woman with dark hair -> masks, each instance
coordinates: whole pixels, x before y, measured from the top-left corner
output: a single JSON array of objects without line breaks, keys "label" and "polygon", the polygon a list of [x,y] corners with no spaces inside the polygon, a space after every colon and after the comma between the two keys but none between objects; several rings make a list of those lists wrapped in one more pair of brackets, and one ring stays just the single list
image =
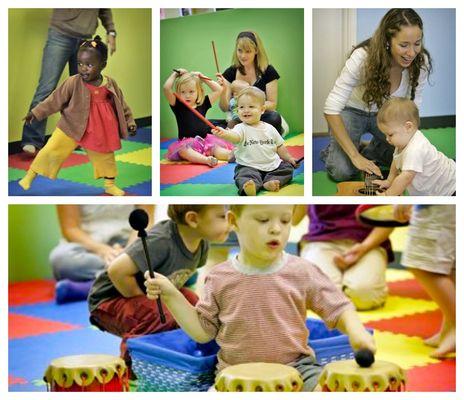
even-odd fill
[{"label": "woman with dark hair", "polygon": [[[424,46],[423,33],[423,23],[419,15],[412,9],[390,9],[382,19],[373,36],[359,44],[354,48],[326,101],[324,111],[331,137],[330,145],[321,152],[321,158],[325,162],[328,173],[336,181],[350,180],[356,177],[360,171],[382,175],[378,165],[390,167],[394,148],[386,141],[385,136],[377,126],[376,119],[377,111],[389,97],[409,97],[419,107],[422,101],[423,88],[432,70],[431,56]],[[369,131],[374,137],[365,148],[361,149],[361,136]]]},{"label": "woman with dark hair", "polygon": [[278,132],[282,134],[282,119],[279,113],[275,111],[277,106],[278,90],[278,80],[280,76],[273,66],[269,64],[268,58],[262,42],[257,33],[252,31],[243,31],[238,34],[235,47],[232,58],[232,65],[221,74],[217,73],[218,82],[223,88],[219,104],[221,109],[225,112],[230,110],[230,103],[233,99],[231,87],[230,86],[232,82],[237,80],[246,82],[250,85],[255,86],[262,90],[266,95],[266,100],[265,104],[266,110],[260,119],[274,126]]}]

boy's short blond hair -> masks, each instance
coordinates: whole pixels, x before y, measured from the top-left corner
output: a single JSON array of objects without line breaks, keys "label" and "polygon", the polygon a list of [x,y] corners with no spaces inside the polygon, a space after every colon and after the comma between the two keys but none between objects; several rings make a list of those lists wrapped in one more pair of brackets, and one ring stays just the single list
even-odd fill
[{"label": "boy's short blond hair", "polygon": [[239,92],[236,98],[238,104],[240,97],[241,97],[245,95],[252,97],[258,101],[259,101],[260,105],[264,105],[266,100],[266,96],[264,92],[260,89],[254,86],[250,86],[250,87],[245,88]]},{"label": "boy's short blond hair", "polygon": [[406,98],[392,97],[384,102],[377,115],[377,124],[383,124],[396,123],[403,124],[409,121],[415,124],[418,129],[420,126],[420,121],[419,112],[417,107],[415,103],[411,100]]}]

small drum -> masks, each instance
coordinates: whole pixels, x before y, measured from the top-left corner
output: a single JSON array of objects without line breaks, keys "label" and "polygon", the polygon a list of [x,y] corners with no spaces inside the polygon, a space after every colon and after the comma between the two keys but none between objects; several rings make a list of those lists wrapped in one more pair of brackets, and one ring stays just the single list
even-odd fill
[{"label": "small drum", "polygon": [[116,392],[129,391],[128,378],[128,372],[125,363],[121,358],[109,355],[97,354],[88,354],[63,357],[52,360],[44,375],[44,379],[49,389],[54,392],[72,392],[76,391],[95,392]]},{"label": "small drum", "polygon": [[281,364],[269,363],[249,363],[230,366],[224,369],[217,375],[215,383],[215,389],[219,392],[288,392],[292,391],[297,392],[301,391],[303,386],[303,382],[299,373],[295,368]]},{"label": "small drum", "polygon": [[405,375],[403,370],[395,364],[384,361],[377,361],[368,368],[362,368],[353,360],[344,360],[330,363],[325,366],[319,378],[319,382],[323,391],[330,392],[353,392],[357,391],[368,392],[374,391],[383,392],[396,392],[405,391]]}]

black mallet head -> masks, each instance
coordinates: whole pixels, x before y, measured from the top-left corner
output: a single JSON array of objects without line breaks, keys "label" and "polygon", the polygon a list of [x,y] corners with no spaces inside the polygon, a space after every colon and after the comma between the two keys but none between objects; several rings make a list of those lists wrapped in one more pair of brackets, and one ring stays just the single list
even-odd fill
[{"label": "black mallet head", "polygon": [[148,215],[144,210],[140,209],[136,209],[131,212],[131,213],[129,217],[129,223],[131,227],[135,230],[139,232],[139,237],[141,232],[143,232],[148,225],[149,221],[149,217]]},{"label": "black mallet head", "polygon": [[367,368],[371,366],[374,362],[375,360],[374,355],[371,350],[364,348],[366,349],[361,349],[356,352],[355,355],[355,359],[358,365],[363,368]]}]

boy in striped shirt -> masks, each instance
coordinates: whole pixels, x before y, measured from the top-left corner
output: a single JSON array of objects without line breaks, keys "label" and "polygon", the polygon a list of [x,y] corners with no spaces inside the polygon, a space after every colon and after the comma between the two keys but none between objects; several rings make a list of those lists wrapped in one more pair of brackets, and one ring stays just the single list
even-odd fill
[{"label": "boy in striped shirt", "polygon": [[283,252],[289,237],[294,205],[232,205],[228,214],[228,220],[237,234],[241,250],[236,258],[215,266],[206,278],[203,296],[195,307],[188,303],[170,281],[157,273],[154,280],[146,276],[147,296],[153,300],[159,295],[179,324],[195,341],[202,343],[215,339],[219,346],[217,371],[231,365],[252,362],[262,362],[286,364],[296,368],[303,377],[305,391],[321,390],[317,383],[321,367],[316,361],[314,352],[308,344],[309,333],[305,324],[307,310],[310,309],[320,315],[329,328],[337,328],[348,335],[353,349],[367,348],[375,352],[374,339],[365,329],[357,315],[353,305],[319,268],[304,259]]}]

